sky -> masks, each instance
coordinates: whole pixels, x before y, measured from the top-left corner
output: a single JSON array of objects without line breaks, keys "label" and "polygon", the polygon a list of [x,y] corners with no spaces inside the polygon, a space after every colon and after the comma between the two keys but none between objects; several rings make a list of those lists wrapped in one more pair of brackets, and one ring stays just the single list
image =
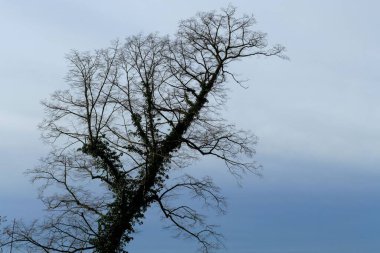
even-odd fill
[{"label": "sky", "polygon": [[[378,253],[380,248],[380,167],[380,93],[378,63],[380,59],[379,3],[370,0],[356,1],[330,0],[311,1],[291,0],[239,0],[235,1],[213,0],[178,1],[173,0],[119,1],[35,0],[0,0],[0,192],[0,214],[10,218],[21,217],[28,219],[40,216],[41,206],[37,199],[37,189],[22,172],[37,165],[39,158],[47,154],[49,148],[42,143],[37,126],[43,117],[43,108],[39,103],[55,90],[67,88],[64,79],[67,69],[65,55],[72,49],[84,51],[107,47],[112,40],[140,33],[158,32],[163,35],[174,33],[179,20],[194,16],[195,12],[213,10],[233,4],[240,13],[254,14],[257,21],[256,29],[268,33],[269,44],[280,43],[286,47],[290,61],[274,58],[258,58],[245,60],[234,65],[234,70],[239,73],[249,87],[245,89],[231,83],[229,99],[223,116],[241,128],[250,130],[258,136],[256,161],[262,165],[261,176],[246,175],[240,186],[217,161],[204,160],[195,164],[194,169],[205,167],[223,189],[229,203],[227,215],[214,218],[226,238],[226,248],[219,252],[252,253]],[[170,232],[163,231],[156,210],[152,210],[130,247],[131,252],[179,252],[194,252],[196,248],[193,242],[173,239]]]}]

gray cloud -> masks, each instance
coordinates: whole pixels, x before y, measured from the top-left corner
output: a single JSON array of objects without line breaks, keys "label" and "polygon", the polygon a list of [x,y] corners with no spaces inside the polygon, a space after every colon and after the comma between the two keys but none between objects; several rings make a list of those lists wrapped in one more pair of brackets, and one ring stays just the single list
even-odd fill
[{"label": "gray cloud", "polygon": [[[290,210],[284,217],[284,229],[270,222],[271,217],[261,198],[275,199],[279,194],[298,197],[297,207],[301,208],[311,204],[308,198],[316,195],[321,198],[331,195],[330,201],[345,195],[338,188],[350,191],[357,206],[348,206],[349,198],[331,209],[351,213],[360,203],[360,198],[372,203],[380,192],[376,184],[380,178],[378,171],[380,163],[380,93],[378,64],[380,59],[379,35],[380,19],[378,12],[380,4],[375,1],[312,1],[290,0],[251,1],[239,0],[231,2],[243,13],[253,13],[258,21],[257,28],[268,33],[268,42],[281,43],[287,47],[290,61],[260,58],[237,63],[234,68],[247,82],[249,89],[245,90],[232,83],[227,84],[231,89],[230,99],[226,106],[225,117],[240,127],[251,130],[259,137],[257,160],[264,166],[264,179],[246,179],[247,185],[241,194],[252,199],[250,208],[257,208],[256,216],[264,220],[261,225],[253,221],[248,224],[264,229],[262,236],[255,232],[260,241],[271,236],[271,231],[278,231],[273,238],[278,239],[281,231],[286,232],[295,221]],[[37,125],[44,115],[39,100],[46,98],[56,89],[65,88],[64,76],[67,68],[64,56],[70,49],[91,50],[108,46],[111,40],[142,32],[146,33],[158,31],[162,34],[174,32],[179,19],[190,17],[197,11],[216,9],[228,5],[229,1],[173,1],[120,1],[116,0],[106,1],[25,1],[0,1],[0,29],[2,37],[0,51],[0,169],[5,176],[0,177],[0,213],[9,213],[21,207],[13,202],[23,198],[35,199],[35,194],[22,173],[25,169],[34,167],[47,150],[40,141]],[[335,222],[339,215],[328,212],[321,222],[320,232],[326,232],[329,222],[335,226],[348,226],[347,238],[354,240],[357,233],[352,231],[355,227],[369,237],[368,245],[376,245],[373,238],[363,229],[375,218],[369,209],[378,210],[378,206],[365,205],[360,211],[368,214],[368,219],[361,218],[356,225],[348,225],[342,220]],[[312,245],[311,238],[302,237],[302,232],[316,225],[304,218],[305,225],[299,224],[291,238],[299,236]],[[257,252],[278,252],[268,246],[264,242],[258,245]],[[312,208],[323,212],[328,204],[316,201]],[[289,205],[278,202],[267,207],[288,210]],[[221,174],[221,182],[232,190],[234,184],[227,180],[225,174]],[[246,200],[236,198],[235,208],[243,205]],[[331,252],[325,246],[310,252]],[[323,237],[319,242],[323,245],[328,245],[328,238]],[[301,189],[314,189],[302,196]],[[317,214],[307,210],[303,211],[315,218]],[[335,244],[330,247],[351,252]],[[240,241],[232,236],[231,246]],[[281,222],[278,212],[274,219]],[[365,246],[364,239],[356,244]],[[373,234],[380,232],[371,226]],[[337,241],[344,241],[342,237],[336,237]],[[376,252],[368,247],[367,252]],[[241,227],[245,223],[236,221]],[[10,193],[17,197],[11,199]],[[343,232],[336,228],[336,233]],[[238,213],[244,209],[237,208]]]}]

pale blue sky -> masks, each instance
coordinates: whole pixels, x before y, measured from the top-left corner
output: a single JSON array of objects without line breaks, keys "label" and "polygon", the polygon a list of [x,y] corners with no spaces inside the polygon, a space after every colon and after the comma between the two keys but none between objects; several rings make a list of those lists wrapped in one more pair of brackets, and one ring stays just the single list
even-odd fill
[{"label": "pale blue sky", "polygon": [[[380,5],[377,1],[350,1],[336,0],[326,1],[276,0],[258,1],[254,0],[226,1],[222,0],[194,1],[155,0],[145,1],[86,1],[68,0],[54,1],[0,0],[0,171],[0,213],[11,218],[22,216],[26,218],[38,216],[40,208],[35,188],[22,173],[38,164],[38,159],[49,151],[39,139],[37,124],[42,120],[43,112],[39,102],[57,89],[65,87],[64,77],[67,69],[64,55],[72,49],[91,50],[108,46],[111,40],[142,32],[174,33],[178,20],[193,16],[197,11],[217,9],[232,3],[243,13],[253,13],[258,21],[257,29],[268,33],[268,41],[286,45],[290,62],[272,58],[253,59],[236,64],[234,69],[249,81],[247,90],[232,85],[230,99],[224,116],[242,128],[251,130],[259,137],[257,161],[263,165],[262,178],[248,174],[241,189],[219,164],[208,161],[194,165],[212,168],[209,174],[215,174],[229,200],[228,215],[216,219],[227,237],[225,252],[248,253],[377,253],[380,249],[380,183],[380,72],[378,68],[380,57],[380,17],[378,13]],[[171,240],[170,234],[162,232],[153,210],[131,247],[137,252],[177,252],[178,247],[193,249],[192,242]]]}]

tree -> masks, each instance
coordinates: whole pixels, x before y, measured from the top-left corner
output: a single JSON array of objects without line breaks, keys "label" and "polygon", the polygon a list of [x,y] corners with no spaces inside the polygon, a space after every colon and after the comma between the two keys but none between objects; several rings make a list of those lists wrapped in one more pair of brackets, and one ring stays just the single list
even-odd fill
[{"label": "tree", "polygon": [[40,198],[46,206],[49,216],[41,222],[36,221],[29,226],[19,221],[12,230],[13,242],[20,247],[26,246],[30,252],[124,252],[125,247],[132,238],[136,224],[142,223],[146,210],[155,204],[160,208],[164,217],[172,223],[180,235],[195,238],[204,252],[221,245],[220,235],[213,226],[206,223],[204,218],[194,206],[172,199],[177,194],[187,192],[189,196],[201,200],[206,206],[223,213],[225,201],[219,190],[210,177],[198,179],[188,174],[172,179],[173,171],[179,167],[184,168],[194,159],[203,156],[212,156],[224,161],[230,172],[236,176],[256,168],[252,158],[256,141],[255,136],[226,122],[220,115],[220,109],[226,98],[226,82],[228,78],[240,83],[229,69],[231,63],[251,56],[283,56],[284,47],[278,45],[268,48],[265,33],[251,30],[256,20],[251,16],[237,16],[235,8],[229,7],[219,12],[198,13],[196,17],[182,21],[174,38],[156,34],[131,36],[123,44],[116,40],[109,48],[98,50],[93,53],[72,51],[67,57],[70,67],[67,77],[70,89],[55,92],[49,100],[43,102],[47,115],[41,126],[43,137],[52,147],[51,153],[41,161],[40,166],[28,172],[34,180],[42,183]]}]

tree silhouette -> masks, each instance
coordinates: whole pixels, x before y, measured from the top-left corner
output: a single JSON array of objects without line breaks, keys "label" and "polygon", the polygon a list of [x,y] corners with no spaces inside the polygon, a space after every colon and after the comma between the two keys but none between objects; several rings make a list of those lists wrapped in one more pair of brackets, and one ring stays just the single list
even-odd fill
[{"label": "tree silhouette", "polygon": [[178,230],[179,235],[193,238],[198,241],[201,249],[206,252],[221,245],[221,234],[215,230],[215,226],[207,224],[204,216],[184,198],[173,200],[176,194],[185,193],[220,213],[224,212],[225,200],[210,176],[198,179],[188,174],[171,179],[174,170],[179,167],[184,168],[194,159],[204,156],[212,156],[224,161],[230,172],[236,176],[256,168],[252,158],[256,141],[255,136],[228,123],[220,116],[221,105],[225,103],[227,79],[240,83],[229,69],[231,63],[247,57],[260,56],[283,56],[284,46],[267,47],[266,34],[251,30],[256,20],[251,16],[237,16],[235,8],[229,7],[218,12],[202,12],[191,18],[180,22],[178,30],[173,38],[156,34],[131,36],[123,43],[116,41],[109,48],[98,50],[92,53],[72,51],[67,57],[70,65],[67,81],[70,86],[67,90],[57,91],[43,104],[46,110],[46,117],[41,126],[43,137],[52,147],[51,153],[41,161],[40,166],[28,172],[33,180],[41,183],[40,196],[48,211],[47,219],[27,224],[18,221],[8,233],[17,247],[24,247],[30,252],[123,252],[132,238],[136,224],[142,223],[146,210],[155,204],[160,208],[164,217]]}]

